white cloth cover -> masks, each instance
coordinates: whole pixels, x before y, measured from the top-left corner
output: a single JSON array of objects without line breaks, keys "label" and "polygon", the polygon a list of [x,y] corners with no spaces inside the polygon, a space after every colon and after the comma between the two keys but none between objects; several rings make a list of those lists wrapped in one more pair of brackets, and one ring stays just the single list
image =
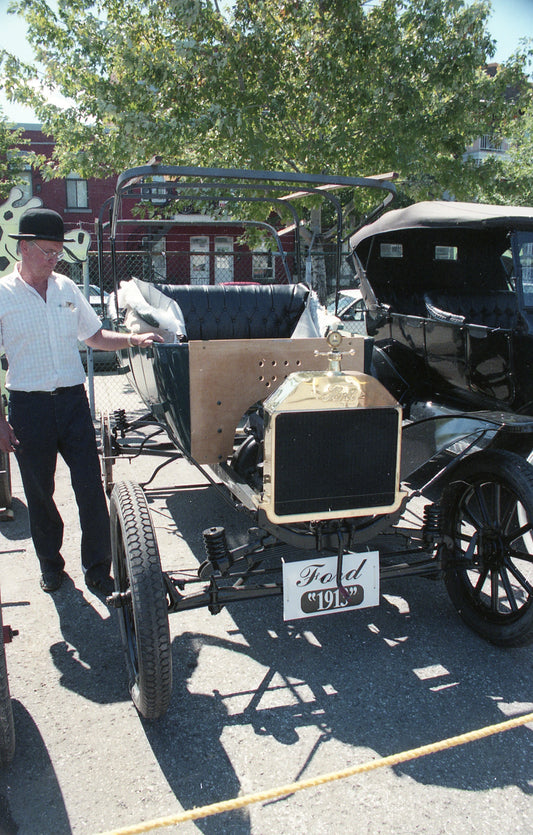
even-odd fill
[{"label": "white cloth cover", "polygon": [[322,337],[326,335],[330,329],[335,329],[340,324],[340,320],[335,316],[329,313],[326,308],[319,302],[318,297],[315,291],[310,289],[305,308],[290,338],[311,338]]},{"label": "white cloth cover", "polygon": [[118,291],[118,300],[119,308],[125,310],[124,325],[133,333],[155,332],[162,336],[166,342],[177,342],[186,336],[186,328],[183,314],[177,302],[164,294],[153,285],[133,277],[128,281],[122,281]]}]

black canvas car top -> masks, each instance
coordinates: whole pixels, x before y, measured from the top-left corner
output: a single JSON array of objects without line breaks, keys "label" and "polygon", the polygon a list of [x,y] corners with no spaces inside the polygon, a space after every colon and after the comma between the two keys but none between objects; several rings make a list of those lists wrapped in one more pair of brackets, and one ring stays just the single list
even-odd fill
[{"label": "black canvas car top", "polygon": [[533,229],[533,207],[501,206],[496,205],[446,201],[423,201],[405,208],[389,211],[373,223],[363,227],[350,238],[350,245],[353,250],[361,241],[373,236],[403,229],[451,227],[481,228],[491,226]]}]

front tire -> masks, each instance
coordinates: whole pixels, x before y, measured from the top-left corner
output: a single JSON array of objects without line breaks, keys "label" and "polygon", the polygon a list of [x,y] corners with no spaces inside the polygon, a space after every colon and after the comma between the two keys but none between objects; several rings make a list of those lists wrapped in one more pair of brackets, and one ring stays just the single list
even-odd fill
[{"label": "front tire", "polygon": [[116,590],[126,595],[124,603],[118,610],[120,628],[126,659],[131,697],[139,713],[147,719],[158,719],[167,710],[171,695],[172,683],[172,664],[166,591],[155,534],[145,496],[140,486],[131,482],[118,482],[113,489],[110,502],[111,546]]},{"label": "front tire", "polygon": [[442,550],[447,591],[459,614],[470,627],[488,641],[504,647],[525,645],[533,642],[533,467],[522,457],[506,450],[488,450],[472,454],[459,463],[453,475],[453,482],[444,490],[442,498],[443,532],[447,540]]},{"label": "front tire", "polygon": [[113,488],[113,465],[116,461],[112,456],[112,446],[110,422],[108,413],[102,413],[100,422],[101,426],[101,442],[102,464],[102,472],[105,492],[109,497]]}]

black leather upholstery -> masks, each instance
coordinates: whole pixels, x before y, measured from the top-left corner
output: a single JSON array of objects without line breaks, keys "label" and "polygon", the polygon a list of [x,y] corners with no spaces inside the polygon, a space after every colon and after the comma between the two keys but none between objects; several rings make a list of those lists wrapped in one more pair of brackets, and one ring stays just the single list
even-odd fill
[{"label": "black leather upholstery", "polygon": [[431,318],[443,319],[443,315],[437,316],[432,315],[431,306],[438,309],[441,314],[445,312],[452,317],[448,320],[453,322],[453,314],[460,317],[464,317],[466,323],[484,325],[491,328],[511,329],[516,325],[517,317],[517,307],[516,298],[513,293],[495,292],[484,294],[466,294],[456,295],[448,293],[443,294],[433,293],[425,298],[428,303],[428,312]]},{"label": "black leather upholstery", "polygon": [[304,310],[309,291],[303,284],[293,285],[180,285],[156,284],[157,289],[174,299],[182,310],[187,330],[187,339],[192,340],[267,338],[289,338]]},{"label": "black leather upholstery", "polygon": [[390,307],[391,312],[406,315],[425,317],[427,314],[423,293],[413,291],[407,287],[387,285],[376,290],[378,300]]}]

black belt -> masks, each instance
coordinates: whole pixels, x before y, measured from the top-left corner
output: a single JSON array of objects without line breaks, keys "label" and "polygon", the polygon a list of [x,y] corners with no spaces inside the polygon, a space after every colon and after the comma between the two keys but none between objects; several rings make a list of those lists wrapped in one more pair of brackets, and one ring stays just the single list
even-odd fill
[{"label": "black belt", "polygon": [[15,395],[41,395],[56,396],[64,393],[73,392],[77,391],[85,387],[82,383],[74,386],[59,387],[53,390],[49,391],[40,391],[38,390],[32,391],[12,390],[9,392],[10,396]]}]

